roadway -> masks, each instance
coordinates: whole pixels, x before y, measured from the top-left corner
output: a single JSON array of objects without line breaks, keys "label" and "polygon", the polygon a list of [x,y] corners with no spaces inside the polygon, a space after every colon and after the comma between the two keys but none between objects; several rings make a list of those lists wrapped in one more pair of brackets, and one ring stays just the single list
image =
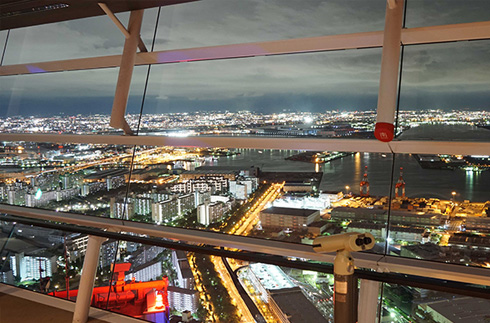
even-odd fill
[{"label": "roadway", "polygon": [[272,203],[280,194],[280,192],[284,185],[284,183],[277,183],[271,185],[269,189],[261,196],[257,199],[250,209],[246,212],[242,219],[228,232],[229,234],[240,235],[248,235],[253,228],[253,227],[259,220],[260,211],[262,211],[267,205]]},{"label": "roadway", "polygon": [[[245,322],[255,322],[259,320],[266,323],[266,321],[256,305],[243,288],[229,264],[228,259],[219,257],[213,257],[213,262],[217,271],[219,272],[224,285],[227,289],[231,297],[236,300],[237,304],[236,305],[243,316],[241,320],[246,319]],[[256,199],[251,208],[247,211],[239,222],[231,229],[226,233],[237,235],[248,235],[259,220],[260,211],[262,211],[267,205],[271,203],[279,196],[284,183],[275,183],[277,184],[272,184],[266,192]]]},{"label": "roadway", "polygon": [[[244,301],[248,309],[255,319],[256,322],[265,323],[266,321],[256,305],[250,297],[240,282],[235,271],[234,272],[227,260],[224,258],[222,258],[223,262],[237,289],[239,293],[240,298]],[[249,321],[252,322],[254,321]]]},{"label": "roadway", "polygon": [[[211,256],[211,259],[214,264],[216,272],[218,272],[223,284],[227,290],[232,300],[234,301],[238,311],[241,315],[241,322],[255,322],[253,311],[255,312],[253,307],[250,307],[251,304],[244,299],[242,293],[239,291],[240,285],[235,276],[235,279],[230,272],[229,265],[226,260],[225,262],[222,257]],[[254,309],[258,312],[258,309]]]},{"label": "roadway", "polygon": [[[241,314],[241,322],[266,322],[256,305],[244,290],[230,266],[226,258],[211,256],[211,261],[213,262],[215,269],[222,281],[236,307],[239,314]],[[239,234],[246,235],[251,231],[254,225],[258,222],[260,211],[265,208],[267,204],[272,203],[279,195],[284,183],[279,184],[272,184],[266,192],[256,199],[251,208],[247,211],[239,222],[227,233],[239,235]],[[188,256],[189,262],[203,306],[208,310],[208,315],[207,319],[213,322],[218,322],[219,320],[212,304],[208,299],[209,295],[206,291],[206,287],[202,284],[198,269],[195,265],[194,256]]]}]

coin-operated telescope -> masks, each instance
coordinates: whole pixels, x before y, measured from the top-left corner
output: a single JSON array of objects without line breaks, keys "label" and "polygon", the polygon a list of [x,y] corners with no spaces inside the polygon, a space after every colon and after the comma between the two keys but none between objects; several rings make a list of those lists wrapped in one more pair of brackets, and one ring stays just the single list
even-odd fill
[{"label": "coin-operated telescope", "polygon": [[334,260],[334,277],[335,281],[334,290],[334,322],[351,323],[357,322],[357,283],[353,276],[354,270],[354,261],[351,255],[351,251],[362,251],[372,249],[376,243],[373,235],[369,233],[360,233],[352,232],[350,233],[317,237],[313,242],[313,248],[315,252],[322,253],[336,252],[336,256]]}]

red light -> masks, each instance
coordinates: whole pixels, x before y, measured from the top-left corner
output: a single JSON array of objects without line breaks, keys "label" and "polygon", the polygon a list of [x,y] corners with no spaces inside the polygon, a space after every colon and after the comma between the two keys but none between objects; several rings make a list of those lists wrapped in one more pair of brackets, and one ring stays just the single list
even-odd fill
[{"label": "red light", "polygon": [[389,142],[393,140],[394,134],[394,125],[389,123],[382,122],[378,122],[375,126],[375,130],[374,134],[377,139],[383,142]]},{"label": "red light", "polygon": [[61,145],[59,145],[58,148],[61,149],[64,147]]},{"label": "red light", "polygon": [[163,297],[159,292],[156,296],[155,308],[158,309],[160,309],[164,307],[163,301]]}]

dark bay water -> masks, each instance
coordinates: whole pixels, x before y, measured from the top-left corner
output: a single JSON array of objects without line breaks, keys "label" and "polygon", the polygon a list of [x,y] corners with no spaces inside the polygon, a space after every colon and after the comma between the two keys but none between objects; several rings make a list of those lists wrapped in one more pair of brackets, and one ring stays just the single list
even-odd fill
[{"label": "dark bay water", "polygon": [[[359,193],[359,185],[364,172],[364,167],[368,165],[368,174],[371,195],[382,196],[389,195],[393,156],[373,153],[359,153],[324,164],[319,164],[317,170],[315,164],[296,161],[284,160],[287,157],[295,154],[299,151],[285,150],[263,150],[239,149],[240,155],[229,157],[222,157],[217,161],[207,163],[208,166],[233,166],[247,168],[253,166],[259,166],[263,171],[300,172],[310,172],[319,171],[324,173],[320,189],[324,191],[345,191],[345,187],[349,186],[352,192]],[[450,199],[452,190],[457,192],[456,199],[477,202],[490,200],[490,171],[478,172],[469,172],[462,170],[443,170],[423,169],[410,154],[395,155],[395,169],[394,184],[399,179],[399,167],[403,167],[403,176],[406,183],[406,196],[411,197],[435,197],[443,199]]]}]

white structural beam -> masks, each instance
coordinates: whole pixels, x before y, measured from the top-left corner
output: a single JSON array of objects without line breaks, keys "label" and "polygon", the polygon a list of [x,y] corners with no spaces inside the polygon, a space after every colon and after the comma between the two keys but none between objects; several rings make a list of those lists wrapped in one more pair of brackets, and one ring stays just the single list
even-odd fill
[{"label": "white structural beam", "polygon": [[86,323],[88,319],[93,294],[93,290],[97,268],[98,267],[100,251],[102,244],[106,239],[98,236],[89,236],[84,259],[83,267],[76,302],[72,323]]},{"label": "white structural beam", "polygon": [[[126,39],[129,39],[130,35],[129,31],[126,28],[122,23],[115,15],[105,3],[98,3],[99,6],[114,23],[118,29],[122,32]],[[142,40],[140,35],[137,36],[139,37],[138,44],[138,48],[139,48],[141,52],[146,52],[148,51]]]},{"label": "white structural beam", "polygon": [[130,35],[129,31],[126,28],[122,23],[109,8],[105,3],[98,3],[99,6],[114,23],[118,29],[122,32],[126,39],[129,39]]},{"label": "white structural beam", "polygon": [[[185,229],[124,220],[60,212],[0,204],[0,213],[21,216],[29,218],[59,222],[115,231],[146,235],[155,237],[182,241],[193,244],[204,244],[222,247],[289,257],[293,257],[333,263],[336,253],[326,254],[316,253],[311,245],[299,244],[270,240],[252,238],[244,236],[230,235],[209,231]],[[392,272],[466,283],[490,286],[490,280],[488,280],[489,270],[484,268],[464,266],[416,259],[367,253],[353,252],[352,255],[355,260],[355,266],[362,268],[369,268],[379,272]]]},{"label": "white structural beam", "polygon": [[394,124],[396,108],[398,76],[400,61],[401,34],[403,17],[403,0],[389,0],[386,5],[385,26],[384,31],[382,57],[378,97],[377,112],[377,119],[374,134],[377,139],[383,142],[388,142],[393,140],[394,134]]},{"label": "white structural beam", "polygon": [[[369,48],[381,48],[383,43],[383,31],[357,33],[285,40],[237,44],[207,47],[169,50],[141,53],[137,54],[135,65],[165,64],[185,62],[261,56],[341,50]],[[490,39],[490,21],[482,22],[402,29],[401,40],[403,45],[409,45],[471,40]],[[0,76],[79,70],[116,67],[120,65],[121,55],[109,56],[22,64],[14,65],[0,66]]]},{"label": "white structural beam", "polygon": [[216,136],[171,137],[163,136],[127,136],[111,135],[39,134],[35,133],[29,134],[1,133],[0,141],[48,142],[57,143],[75,143],[98,144],[154,146],[197,147],[215,147],[257,149],[313,150],[355,152],[394,153],[406,154],[410,153],[419,154],[480,155],[487,155],[490,151],[490,142],[441,141],[411,140],[403,140],[384,143],[377,140],[361,139],[337,139],[303,138],[258,137],[236,136],[232,137]]},{"label": "white structural beam", "polygon": [[142,22],[144,10],[136,10],[131,12],[129,20],[129,29],[130,37],[125,40],[120,66],[116,88],[111,115],[110,126],[118,129],[122,129],[126,135],[132,135],[133,133],[125,119],[126,110],[133,71],[135,63],[138,43]]}]

